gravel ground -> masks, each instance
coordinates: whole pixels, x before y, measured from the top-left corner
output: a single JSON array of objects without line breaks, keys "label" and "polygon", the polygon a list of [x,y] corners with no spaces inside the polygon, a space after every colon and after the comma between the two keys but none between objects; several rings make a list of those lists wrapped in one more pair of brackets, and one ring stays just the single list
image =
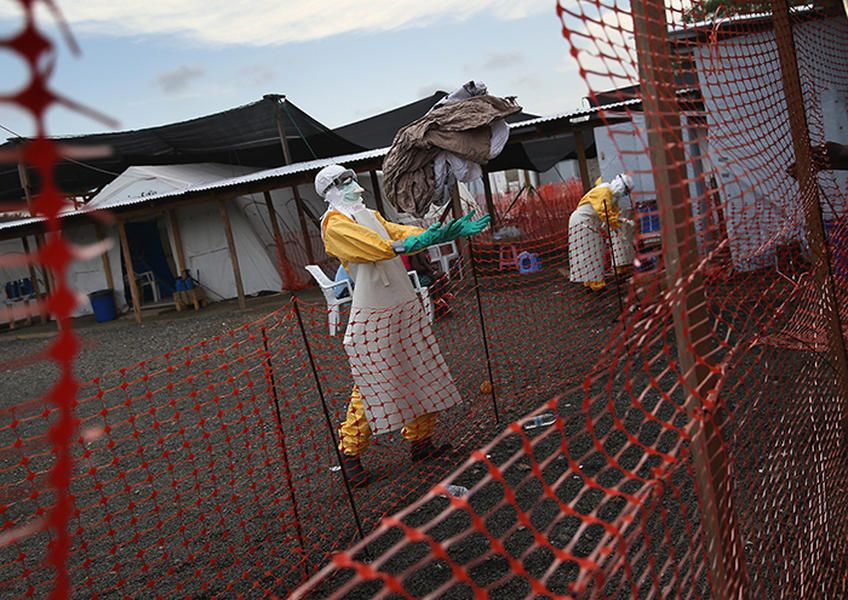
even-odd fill
[{"label": "gravel ground", "polygon": [[[307,290],[301,306],[312,355],[320,376],[320,395],[296,321],[286,307],[287,295],[253,299],[243,312],[233,302],[216,304],[199,312],[151,314],[140,327],[128,316],[104,325],[80,318],[74,324],[83,346],[75,365],[78,378],[84,382],[77,411],[84,437],[75,448],[78,471],[72,486],[78,511],[70,568],[80,598],[95,592],[104,596],[170,590],[177,596],[251,590],[255,585],[283,594],[326,562],[329,553],[345,548],[360,535],[339,474],[329,470],[336,462],[321,393],[332,424],[342,419],[351,382],[340,336],[327,337],[322,297]],[[491,395],[479,392],[488,377],[477,302],[466,281],[454,283],[453,316],[436,322],[436,330],[444,355],[466,402],[440,418],[439,435],[452,441],[456,453],[432,463],[411,466],[406,445],[396,436],[377,438],[365,461],[377,480],[368,489],[355,492],[353,503],[364,534],[373,529],[382,517],[406,506],[460,465],[468,452],[493,438],[507,422],[544,401],[564,379],[578,379],[606,339],[603,335],[576,340],[566,349],[555,343],[576,331],[575,317],[587,318],[595,332],[610,330],[612,298],[602,300],[603,309],[586,316],[581,292],[552,270],[548,279],[538,278],[519,291],[493,281],[480,300],[487,321],[499,425]],[[12,424],[0,430],[2,481],[9,501],[3,512],[8,528],[23,524],[52,504],[45,474],[52,463],[40,397],[57,377],[51,364],[27,359],[45,351],[55,330],[53,325],[38,325],[5,333],[2,380]],[[15,595],[30,589],[41,596],[53,575],[42,566],[46,537],[38,534],[14,545],[4,557],[4,578]],[[570,357],[552,373],[553,357]],[[263,326],[272,363],[263,356]],[[282,422],[277,425],[275,399]],[[537,344],[538,335],[552,343]]]},{"label": "gravel ground", "polygon": [[[565,282],[552,268],[516,283],[508,278],[483,280],[479,304],[467,281],[454,283],[453,317],[438,320],[434,330],[465,402],[440,417],[437,436],[453,443],[454,453],[430,463],[410,464],[406,445],[396,436],[378,436],[364,461],[376,481],[349,497],[337,470],[332,428],[343,416],[351,383],[340,336],[327,337],[322,298],[312,290],[299,296],[308,348],[284,295],[256,298],[241,312],[233,302],[217,304],[197,313],[163,313],[138,326],[128,317],[106,324],[77,320],[83,348],[77,362],[78,377],[85,382],[77,411],[84,436],[74,448],[77,470],[72,488],[78,512],[71,524],[75,538],[69,565],[77,597],[189,597],[285,595],[326,564],[330,556],[368,534],[368,554],[390,573],[405,573],[404,586],[417,596],[432,592],[451,572],[444,561],[428,559],[418,566],[426,548],[391,527],[378,529],[383,518],[409,507],[403,519],[439,540],[450,540],[450,559],[467,566],[475,582],[493,586],[499,598],[528,592],[527,577],[545,578],[550,590],[564,593],[578,573],[572,561],[554,568],[552,551],[537,548],[514,508],[520,506],[554,546],[587,557],[603,539],[596,527],[577,529],[578,520],[561,511],[539,485],[544,478],[560,501],[611,522],[625,509],[586,483],[589,476],[606,488],[636,493],[644,486],[622,475],[621,468],[646,477],[657,461],[631,449],[610,418],[611,408],[642,444],[673,453],[680,439],[644,417],[647,411],[673,422],[681,401],[674,393],[661,400],[659,390],[671,390],[676,377],[668,371],[674,345],[667,315],[657,316],[651,331],[634,332],[621,355],[603,351],[614,329],[618,305],[614,293],[598,299]],[[44,474],[51,463],[43,407],[37,400],[56,377],[48,365],[25,360],[47,347],[53,326],[39,326],[3,333],[4,422],[0,426],[0,477],[4,531],[30,521],[52,504]],[[659,502],[667,511],[644,515],[645,525],[629,532],[636,576],[649,579],[656,563],[658,581],[681,580],[705,594],[705,579],[683,533],[697,511],[685,464]],[[39,533],[0,549],[0,594],[44,596],[53,575],[42,566],[48,536]],[[476,489],[469,504],[529,574],[518,577],[502,552],[495,552],[466,514],[428,491],[453,473],[450,482]],[[769,373],[762,360],[744,354],[737,362],[731,404],[755,400],[755,388]],[[560,424],[526,437],[503,428],[556,395]],[[322,597],[354,583],[347,569],[319,576],[312,595]],[[751,306],[735,306],[720,315],[727,325],[750,331]],[[753,527],[774,510],[769,498],[754,494],[748,515]],[[794,353],[773,357],[772,364],[788,372],[810,358]],[[601,368],[588,390],[579,385],[595,364],[607,364],[617,375],[610,380]],[[605,453],[618,459],[615,469],[588,437],[586,409]],[[493,440],[487,450],[492,467],[466,458]],[[607,582],[610,595],[628,594],[627,584],[614,577]],[[375,583],[352,587],[349,597],[371,597]],[[469,586],[453,585],[446,597],[469,597]],[[762,463],[750,460],[740,480],[748,482]],[[492,369],[496,397],[479,389]],[[641,401],[644,412],[635,408],[632,396],[640,390],[654,390]],[[493,467],[517,497],[508,500],[503,484],[491,479]],[[489,353],[485,354],[479,311],[484,315]],[[533,459],[541,466],[543,479],[533,473]],[[564,460],[563,443],[574,463]]]}]

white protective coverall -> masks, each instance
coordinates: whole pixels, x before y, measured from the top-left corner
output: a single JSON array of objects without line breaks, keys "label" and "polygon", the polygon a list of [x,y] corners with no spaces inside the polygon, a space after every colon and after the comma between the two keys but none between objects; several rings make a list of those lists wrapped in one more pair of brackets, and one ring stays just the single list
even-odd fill
[{"label": "white protective coverall", "polygon": [[354,287],[349,321],[343,341],[355,383],[346,420],[340,430],[340,449],[349,456],[357,456],[367,449],[371,433],[386,433],[403,427],[403,437],[412,443],[432,436],[436,413],[456,405],[461,398],[441,353],[427,314],[412,285],[403,262],[392,248],[392,241],[420,234],[422,229],[389,222],[362,204],[344,204],[329,196],[330,208],[322,219],[322,235],[327,252],[339,259],[354,281]]},{"label": "white protective coverall", "polygon": [[633,245],[634,226],[631,220],[621,218],[618,198],[629,191],[632,186],[632,180],[627,176],[619,175],[610,183],[600,183],[586,193],[569,219],[569,253],[570,281],[582,283],[594,291],[605,287],[604,274],[604,252],[606,247],[607,229],[607,219],[611,231],[613,260],[619,272],[624,272],[632,267],[635,256],[635,249]]}]

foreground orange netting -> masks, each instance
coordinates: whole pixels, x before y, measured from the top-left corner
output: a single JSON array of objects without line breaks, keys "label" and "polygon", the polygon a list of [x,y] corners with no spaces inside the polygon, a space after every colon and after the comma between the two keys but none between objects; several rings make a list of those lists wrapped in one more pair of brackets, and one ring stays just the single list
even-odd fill
[{"label": "foreground orange netting", "polygon": [[[257,321],[101,376],[81,386],[74,409],[79,431],[73,439],[49,433],[61,410],[34,398],[3,406],[0,423],[1,575],[4,595],[42,597],[50,590],[82,597],[379,597],[396,594],[405,597],[842,597],[848,594],[848,541],[845,330],[848,319],[848,212],[845,174],[817,147],[839,135],[848,84],[848,23],[825,5],[734,15],[733,2],[717,13],[653,3],[578,2],[559,5],[566,40],[592,91],[627,100],[641,82],[642,105],[609,111],[611,140],[634,180],[631,196],[576,218],[583,189],[572,182],[494,199],[499,231],[461,242],[446,274],[416,266],[417,295],[389,310],[343,312],[351,327],[331,334],[325,302],[303,293]],[[375,415],[367,429],[353,416],[343,429],[354,382]],[[414,448],[432,428],[437,445],[450,441],[452,452],[419,460]],[[339,468],[342,452],[358,454],[371,482],[359,488],[355,473]],[[64,455],[73,459],[72,477],[64,482],[49,477]],[[73,511],[60,521],[49,516],[72,501]],[[361,331],[367,346],[348,339]],[[435,411],[435,424],[418,418]]]}]

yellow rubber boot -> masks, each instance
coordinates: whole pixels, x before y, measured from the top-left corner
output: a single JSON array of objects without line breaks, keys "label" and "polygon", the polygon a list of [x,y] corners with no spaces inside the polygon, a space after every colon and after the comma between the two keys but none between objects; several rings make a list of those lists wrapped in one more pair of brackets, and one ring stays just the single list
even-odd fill
[{"label": "yellow rubber boot", "polygon": [[339,427],[339,448],[345,456],[358,457],[366,451],[370,444],[371,431],[365,413],[358,386],[354,385],[351,395],[345,422]]}]

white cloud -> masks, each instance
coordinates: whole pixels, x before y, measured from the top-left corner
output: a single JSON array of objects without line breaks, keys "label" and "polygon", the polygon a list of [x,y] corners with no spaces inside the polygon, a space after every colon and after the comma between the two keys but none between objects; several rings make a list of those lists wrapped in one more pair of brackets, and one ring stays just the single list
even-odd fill
[{"label": "white cloud", "polygon": [[[484,14],[505,20],[511,20],[546,11],[554,12],[551,0],[428,0],[370,0],[365,3],[358,0],[337,0],[331,3],[318,0],[253,0],[249,3],[227,2],[210,2],[206,0],[87,0],[83,2],[70,2],[60,5],[73,30],[118,36],[152,34],[176,34],[207,43],[222,44],[257,45],[281,44],[314,40],[344,33],[385,31],[428,25],[438,21],[463,21]],[[0,17],[18,16],[19,12],[14,3],[2,3],[0,7]]]}]

